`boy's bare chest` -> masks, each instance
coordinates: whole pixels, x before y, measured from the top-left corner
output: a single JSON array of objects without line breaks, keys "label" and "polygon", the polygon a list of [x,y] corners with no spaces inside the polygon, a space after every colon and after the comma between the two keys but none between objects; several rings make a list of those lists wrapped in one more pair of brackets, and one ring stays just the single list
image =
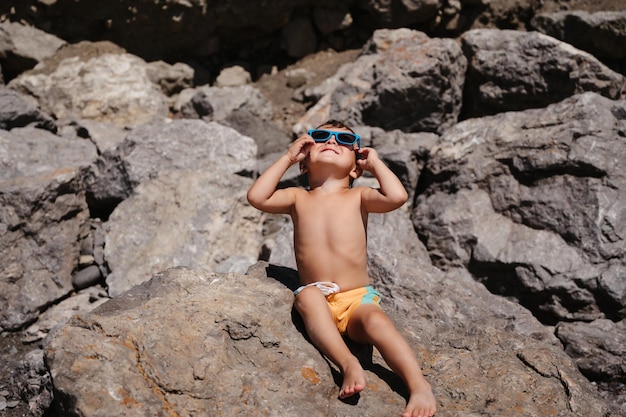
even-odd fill
[{"label": "boy's bare chest", "polygon": [[307,234],[312,235],[324,234],[328,236],[338,237],[345,233],[357,232],[353,229],[362,229],[364,221],[361,207],[360,196],[355,194],[350,195],[330,196],[327,195],[323,196],[307,196],[296,203],[296,227],[306,230]]},{"label": "boy's bare chest", "polygon": [[344,192],[346,193],[322,194],[318,194],[308,193],[303,195],[297,200],[295,209],[298,214],[306,214],[311,215],[315,213],[330,213],[343,214],[360,217],[361,205],[360,194],[353,192]]}]

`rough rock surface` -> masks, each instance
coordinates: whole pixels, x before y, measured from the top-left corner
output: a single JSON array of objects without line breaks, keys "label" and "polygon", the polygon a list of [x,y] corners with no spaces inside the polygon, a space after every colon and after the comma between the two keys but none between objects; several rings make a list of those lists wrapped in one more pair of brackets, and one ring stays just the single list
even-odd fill
[{"label": "rough rock surface", "polygon": [[325,94],[307,113],[294,129],[303,131],[305,126],[316,126],[332,116],[356,125],[376,126],[388,130],[397,129],[408,132],[425,131],[439,133],[455,123],[460,112],[462,87],[465,78],[466,60],[456,42],[449,39],[432,39],[420,32],[407,29],[377,31],[355,62],[342,67],[335,77],[323,86]]},{"label": "rough rock surface", "polygon": [[462,37],[463,50],[468,61],[467,83],[463,94],[466,117],[473,117],[515,110],[543,107],[579,93],[593,91],[612,99],[618,99],[626,95],[626,78],[603,65],[598,59],[554,38],[536,32],[502,31],[491,29],[477,29],[465,33]]},{"label": "rough rock surface", "polygon": [[539,14],[532,19],[531,24],[534,29],[586,51],[606,62],[621,65],[626,61],[626,50],[622,47],[626,41],[626,10],[620,11],[607,11],[592,13],[584,11],[564,11],[555,13]]},{"label": "rough rock surface", "polygon": [[149,278],[154,274],[169,267],[182,266],[212,270],[235,255],[247,257],[249,263],[254,263],[258,254],[260,225],[260,213],[248,204],[245,197],[246,191],[252,184],[252,180],[210,167],[201,171],[174,171],[166,172],[152,180],[142,182],[132,196],[117,206],[106,225],[105,257],[112,272],[106,278],[109,294],[114,297],[119,295]]},{"label": "rough rock surface", "polygon": [[111,210],[120,202],[129,197],[137,186],[143,181],[154,178],[163,173],[176,170],[194,170],[206,168],[218,173],[234,173],[252,171],[255,165],[256,145],[252,139],[242,135],[231,128],[215,123],[206,123],[199,120],[176,120],[143,125],[133,130],[116,147],[108,149],[83,172],[88,201],[94,210]]},{"label": "rough rock surface", "polygon": [[437,265],[464,265],[493,291],[517,299],[547,322],[624,317],[626,290],[623,278],[625,262],[626,210],[623,160],[626,102],[609,100],[593,93],[586,93],[540,110],[504,113],[493,117],[467,120],[446,132],[432,153],[427,165],[428,185],[419,197],[413,213],[414,223]]},{"label": "rough rock surface", "polygon": [[404,0],[367,1],[271,0],[259,3],[252,3],[229,0],[179,0],[147,2],[140,0],[102,4],[99,0],[5,0],[0,5],[0,17],[25,22],[73,43],[82,40],[109,40],[150,61],[156,59],[179,60],[183,57],[211,58],[220,53],[230,61],[248,58],[257,62],[262,68],[282,61],[287,53],[299,58],[316,46],[320,49],[331,47],[338,50],[359,47],[378,28],[413,27],[436,36],[454,37],[471,28],[494,27],[505,29],[525,30],[534,15],[566,10],[605,11],[619,11],[625,8],[621,0],[497,0],[464,0],[452,1],[430,0],[410,1]]},{"label": "rough rock surface", "polygon": [[[92,0],[0,1],[0,20],[13,17],[12,30],[0,30],[0,67],[9,87],[0,90],[0,200],[0,328],[0,409],[7,417],[67,415],[74,405],[102,401],[99,413],[110,415],[124,383],[113,383],[94,396],[81,395],[100,381],[100,362],[110,354],[84,356],[93,346],[64,345],[59,352],[61,362],[81,358],[74,369],[61,366],[51,376],[40,347],[77,330],[64,322],[75,314],[94,323],[103,315],[87,313],[114,294],[118,297],[101,311],[119,320],[104,323],[151,347],[163,358],[144,375],[168,375],[160,398],[189,397],[188,405],[220,396],[229,400],[208,405],[229,415],[250,403],[261,408],[281,377],[273,356],[261,364],[254,355],[275,352],[246,334],[286,336],[285,344],[315,360],[311,368],[323,383],[310,384],[311,373],[286,376],[299,389],[313,385],[316,408],[325,404],[324,415],[394,415],[403,407],[402,386],[374,353],[369,390],[354,405],[336,402],[337,375],[302,336],[297,318],[274,325],[265,317],[282,317],[290,302],[269,305],[255,293],[288,295],[293,283],[293,260],[289,222],[284,216],[261,215],[246,204],[243,195],[252,178],[283,152],[293,135],[327,118],[335,107],[398,175],[412,197],[406,207],[386,216],[371,216],[369,269],[388,309],[410,341],[437,391],[441,413],[469,415],[562,415],[616,416],[626,412],[624,388],[624,178],[623,173],[624,99],[609,92],[618,76],[587,53],[540,34],[487,31],[501,40],[519,37],[525,45],[548,39],[539,49],[520,50],[504,43],[476,42],[467,56],[456,41],[436,37],[482,26],[525,30],[535,12],[614,10],[617,3],[605,0],[534,1],[530,0],[419,2],[359,2],[347,9],[339,3],[294,9],[292,3],[279,1],[265,25],[281,27],[265,36],[245,23],[259,20],[256,8],[221,0],[200,13],[221,15],[207,26],[186,25],[200,4],[124,2],[128,15],[108,15],[119,4],[93,6]],[[121,27],[132,43],[167,49],[191,38],[184,28],[193,28],[200,56],[176,64],[162,56],[150,63],[109,42],[80,42],[57,49],[46,35],[13,25],[48,19],[48,29],[78,12],[84,20],[62,27],[67,30],[106,29],[87,38],[104,39]],[[178,291],[176,306],[167,293],[181,282],[207,290],[194,276],[228,281],[251,304],[235,315],[234,303],[187,307],[187,289]],[[488,90],[491,83],[509,94],[499,111],[519,102],[553,103],[547,107],[466,120],[467,91]],[[227,357],[195,349],[190,357],[171,355],[170,345],[189,353],[181,334],[203,335],[198,330],[222,335]],[[509,91],[501,82],[559,88],[564,82],[540,71],[547,68],[576,81],[562,99],[543,95],[543,90]],[[267,74],[252,84],[228,88],[209,86],[212,71],[225,74],[237,65],[244,67],[242,82]],[[485,84],[463,61],[483,54],[510,58],[481,68],[503,71]],[[218,388],[209,392],[185,369],[171,379],[172,364],[190,363],[197,352],[205,360],[197,372]],[[330,46],[351,51],[322,51],[280,71],[287,61],[274,58],[285,51],[294,56]],[[238,323],[263,323],[246,333],[236,324],[212,323],[206,312],[216,317],[245,317]],[[153,118],[149,107],[133,114],[138,97],[154,97],[162,107]],[[235,389],[226,392],[209,373],[222,365]],[[166,276],[121,293],[165,268],[185,264],[193,269],[169,271]],[[29,90],[18,87],[20,77],[33,77],[51,89]],[[280,186],[301,184],[296,167],[288,172]],[[412,29],[371,31],[419,19]],[[86,377],[73,386],[65,376],[77,370]],[[256,394],[252,376],[261,369],[263,383]],[[127,395],[128,413],[145,411]],[[131,368],[119,371],[112,379],[131,371],[133,381],[146,381]],[[60,70],[78,75],[54,85]],[[270,260],[272,267],[262,264],[241,275],[256,259]],[[171,381],[193,388],[189,391],[170,391]],[[105,88],[91,91],[72,88],[81,83]],[[160,318],[144,322],[142,311],[153,311]],[[210,284],[228,299],[233,289]],[[138,75],[140,82],[127,86],[130,96],[119,88]],[[483,104],[472,109],[480,115],[494,111]],[[20,75],[11,72],[23,65],[36,67]],[[593,25],[613,22],[595,13]],[[111,98],[110,107],[97,105],[99,96]],[[276,412],[294,409],[292,398]],[[150,298],[129,302],[132,292]],[[137,321],[120,320],[131,309]],[[245,46],[228,50],[225,40]],[[374,93],[394,99],[384,104]],[[367,175],[358,181],[377,186]],[[106,61],[109,71],[92,66]],[[136,74],[121,70],[131,64]],[[161,327],[160,319],[177,326]]]},{"label": "rough rock surface", "polygon": [[71,275],[77,264],[79,256],[77,241],[80,225],[86,221],[88,214],[86,202],[75,172],[71,170],[58,171],[39,177],[0,181],[0,224],[2,269],[0,273],[0,328],[10,330],[20,329],[24,324],[36,320],[41,309],[67,296],[72,292]]},{"label": "rough rock surface", "polygon": [[[393,415],[403,410],[405,392],[400,381],[386,367],[376,352],[360,351],[368,371],[369,385],[355,402],[339,402],[336,370],[330,366],[306,339],[291,306],[294,271],[287,268],[260,263],[247,274],[217,274],[199,270],[170,269],[86,315],[76,317],[50,337],[46,347],[46,359],[60,397],[60,409],[64,413],[77,413],[85,416],[112,415],[218,415],[222,414],[271,415]],[[388,299],[387,310],[412,345],[438,395],[440,414],[545,415],[604,415],[609,410],[589,387],[552,335],[526,313],[514,305],[489,294],[466,274],[445,274],[394,250],[395,260],[374,249],[375,276]],[[411,301],[418,293],[427,302],[417,307]],[[489,304],[471,302],[485,297],[492,298]]]},{"label": "rough rock surface", "polygon": [[[48,131],[31,127],[15,128],[9,131],[0,130],[0,145],[3,151],[0,155],[0,180],[20,179],[24,177],[34,177],[47,174],[61,170],[71,171],[76,170],[82,165],[88,164],[97,157],[96,148],[91,142],[82,138],[66,138],[53,134]],[[43,154],[46,158],[42,159]]]},{"label": "rough rock surface", "polygon": [[[40,104],[43,110],[59,119],[66,118],[79,118],[107,121],[122,127],[129,125],[136,126],[167,115],[168,105],[158,85],[152,82],[145,61],[133,55],[111,53],[97,51],[91,57],[89,52],[83,57],[73,56],[54,62],[43,60],[43,66],[20,75],[9,83],[10,87],[38,98]],[[110,47],[104,46],[105,51]]]},{"label": "rough rock surface", "polygon": [[40,110],[38,103],[32,97],[23,95],[13,90],[0,85],[0,129],[6,130],[10,130],[16,127],[22,127],[31,125],[56,132],[57,126],[54,120],[48,115]]},{"label": "rough rock surface", "polygon": [[7,74],[7,80],[13,79],[14,77],[27,70],[31,69],[41,61],[53,55],[58,49],[67,44],[67,42],[53,35],[31,26],[16,22],[5,21],[0,23],[0,64],[3,73]]}]

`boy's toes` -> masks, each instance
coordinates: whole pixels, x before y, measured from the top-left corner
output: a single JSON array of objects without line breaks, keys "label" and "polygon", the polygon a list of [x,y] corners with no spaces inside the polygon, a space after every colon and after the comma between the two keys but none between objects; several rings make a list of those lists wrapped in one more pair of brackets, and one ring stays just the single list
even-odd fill
[{"label": "boy's toes", "polygon": [[339,396],[340,399],[344,399],[352,396],[360,392],[365,388],[365,384],[355,383],[357,384],[353,384],[342,387],[340,391]]}]

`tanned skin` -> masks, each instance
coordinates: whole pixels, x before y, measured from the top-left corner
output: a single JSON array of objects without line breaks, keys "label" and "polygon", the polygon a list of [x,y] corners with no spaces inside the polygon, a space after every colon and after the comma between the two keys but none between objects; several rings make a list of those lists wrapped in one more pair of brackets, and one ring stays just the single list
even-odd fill
[{"label": "tanned skin", "polygon": [[[337,284],[342,292],[370,285],[366,255],[368,213],[384,213],[397,209],[405,203],[408,197],[403,185],[392,171],[379,158],[375,149],[366,147],[358,149],[337,143],[334,135],[325,143],[316,143],[309,135],[305,134],[295,140],[284,154],[258,178],[246,194],[251,205],[264,212],[290,214],[294,227],[294,248],[301,285],[322,281],[331,281]],[[363,304],[355,310],[348,324],[346,335],[354,341],[375,346],[391,369],[399,375],[407,385],[410,395],[402,417],[432,417],[436,410],[436,402],[429,383],[425,380],[413,351],[385,313],[376,304]],[[294,305],[304,321],[307,333],[313,344],[341,370],[343,377],[339,398],[346,398],[358,393],[366,387],[366,375],[358,359],[352,354],[335,325],[325,297],[317,287],[307,287],[296,295]],[[296,187],[277,189],[278,183],[287,170],[296,163],[300,163],[301,170],[307,175],[309,190]],[[378,180],[379,188],[351,187],[351,182],[364,171],[369,171]],[[349,128],[334,120],[318,128],[327,130],[352,132]]]}]

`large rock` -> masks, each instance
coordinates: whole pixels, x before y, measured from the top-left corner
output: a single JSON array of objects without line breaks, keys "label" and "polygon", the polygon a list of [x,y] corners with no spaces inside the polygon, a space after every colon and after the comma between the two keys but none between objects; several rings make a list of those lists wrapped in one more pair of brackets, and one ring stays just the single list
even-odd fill
[{"label": "large rock", "polygon": [[229,173],[252,172],[255,167],[257,148],[253,139],[242,135],[232,129],[213,122],[209,123],[199,120],[175,120],[173,121],[149,124],[133,129],[124,140],[115,147],[107,150],[88,169],[82,170],[89,203],[93,210],[108,214],[119,203],[131,195],[133,191],[142,181],[150,179],[169,171],[182,170],[195,170],[209,168],[214,172]]},{"label": "large rock", "polygon": [[540,33],[490,29],[477,29],[464,33],[461,39],[463,49],[468,61],[468,71],[464,94],[464,112],[467,116],[474,117],[507,111],[544,107],[573,95],[589,91],[595,92],[612,99],[622,98],[626,93],[626,77],[611,70],[590,54],[574,48],[570,45]]},{"label": "large rock", "polygon": [[54,56],[45,60],[35,69],[22,74],[7,84],[12,88],[38,98],[39,103],[43,110],[59,119],[66,118],[91,119],[110,122],[122,127],[134,126],[167,116],[168,104],[160,86],[152,82],[150,68],[143,60],[136,56],[125,53],[119,48],[107,43],[92,44],[84,42],[61,49]]},{"label": "large rock", "polygon": [[179,170],[166,172],[154,179],[140,184],[133,195],[118,205],[105,225],[106,232],[105,255],[111,272],[106,279],[110,296],[116,296],[147,280],[154,274],[169,267],[182,266],[212,270],[235,256],[247,258],[247,264],[243,265],[243,272],[256,261],[260,244],[258,236],[261,230],[260,213],[246,202],[246,191],[252,184],[252,180],[219,170],[207,163],[207,169],[200,171],[185,171]]},{"label": "large rock", "polygon": [[325,93],[298,123],[294,129],[297,133],[318,125],[331,118],[343,120],[352,125],[363,125],[374,126],[389,130],[397,129],[406,132],[415,132],[419,131],[440,132],[456,123],[461,109],[462,90],[467,62],[456,42],[450,39],[432,39],[423,33],[407,29],[392,30],[378,30],[364,47],[362,53],[355,62],[343,65],[334,77],[324,83]]},{"label": "large rock", "polygon": [[16,330],[37,319],[40,312],[48,306],[66,297],[73,291],[72,274],[77,267],[80,249],[77,242],[80,228],[89,215],[85,199],[75,172],[71,168],[35,177],[0,180],[0,257],[2,261],[0,272],[0,330]]},{"label": "large rock", "polygon": [[233,112],[240,111],[246,111],[262,119],[271,119],[273,115],[272,103],[256,88],[249,85],[222,87],[211,87],[207,85],[194,88],[184,89],[178,97],[174,108],[179,111],[183,117],[190,118],[198,118],[208,121],[222,121],[227,119]]},{"label": "large rock", "polygon": [[48,115],[41,111],[37,102],[33,97],[26,96],[4,86],[0,86],[0,129],[6,130],[10,130],[16,127],[22,127],[31,125],[56,132],[57,128],[55,121]]},{"label": "large rock", "polygon": [[261,93],[259,89],[249,85],[245,85],[225,87],[211,87],[207,85],[194,88],[189,88],[184,90],[179,94],[173,107],[182,117],[194,119],[198,118],[207,121],[215,121],[231,127],[246,136],[253,138],[257,144],[258,156],[261,157],[273,152],[284,151],[289,145],[291,140],[272,120],[274,116],[274,111],[271,101]]},{"label": "large rock", "polygon": [[[358,351],[370,379],[365,391],[352,402],[338,401],[337,372],[304,337],[300,320],[292,311],[292,289],[297,285],[293,269],[260,262],[246,274],[217,274],[198,270],[170,269],[86,315],[77,316],[48,339],[46,355],[57,394],[57,412],[87,416],[114,415],[233,415],[315,416],[398,415],[404,407],[406,391],[398,377],[389,371],[377,352]],[[378,235],[375,231],[381,222],[410,230],[410,222],[402,212],[373,218],[370,267],[376,285],[384,295],[384,307],[412,346],[436,392],[441,416],[494,414],[511,416],[550,415],[558,411],[558,416],[609,415],[611,410],[563,351],[556,339],[521,307],[492,295],[461,270],[444,274],[428,264],[418,239],[401,243],[382,226]]]},{"label": "large rock", "polygon": [[626,192],[624,132],[626,128],[626,101],[612,101],[593,93],[586,93],[540,110],[530,110],[465,121],[446,132],[428,161],[425,193],[419,196],[413,214],[414,225],[438,266],[465,266],[493,291],[515,298],[548,323],[568,320],[620,319],[626,316],[626,286],[623,279],[626,261]]},{"label": "large rock", "polygon": [[83,139],[70,139],[56,136],[48,131],[31,127],[15,128],[10,131],[0,130],[0,256],[2,263],[0,270],[0,329],[16,330],[35,320],[46,307],[66,297],[73,291],[72,275],[78,266],[80,247],[78,243],[80,227],[87,219],[89,214],[81,181],[77,174],[79,167],[88,164],[96,158],[96,149],[92,143]]},{"label": "large rock", "polygon": [[[578,322],[574,323],[559,323],[556,329],[556,335],[562,342],[567,353],[574,358],[580,370],[592,380],[600,380],[618,383],[626,379],[626,364],[623,360],[626,356],[626,320],[622,320],[616,323],[605,319],[600,319],[589,323]],[[622,393],[625,397],[626,393]]]},{"label": "large rock", "polygon": [[30,127],[15,128],[10,131],[0,130],[0,180],[15,179],[22,177],[37,176],[60,170],[76,170],[82,166],[87,166],[97,158],[96,148],[90,141],[80,138],[67,138],[56,136],[48,131]]},{"label": "large rock", "polygon": [[531,24],[534,29],[586,51],[604,61],[617,62],[626,60],[626,48],[623,47],[626,42],[626,10],[609,12],[611,11],[591,13],[580,11],[566,11],[554,13],[539,14],[532,19]]},{"label": "large rock", "polygon": [[7,75],[7,82],[24,71],[31,69],[44,59],[53,55],[58,49],[67,44],[64,40],[36,28],[16,22],[5,21],[0,23],[0,39],[7,39],[4,41],[0,41],[0,64],[2,67],[2,72]]},{"label": "large rock", "polygon": [[[52,376],[59,393],[59,402],[63,413],[79,413],[85,416],[110,415],[137,415],[156,416],[174,413],[178,415],[325,415],[329,396],[334,387],[331,371],[322,358],[297,330],[291,319],[291,292],[275,280],[253,276],[234,274],[223,275],[196,270],[175,269],[159,274],[156,278],[103,306],[92,317],[77,318],[57,333],[50,343],[47,352]],[[398,404],[398,399],[388,390],[386,394]]]}]

